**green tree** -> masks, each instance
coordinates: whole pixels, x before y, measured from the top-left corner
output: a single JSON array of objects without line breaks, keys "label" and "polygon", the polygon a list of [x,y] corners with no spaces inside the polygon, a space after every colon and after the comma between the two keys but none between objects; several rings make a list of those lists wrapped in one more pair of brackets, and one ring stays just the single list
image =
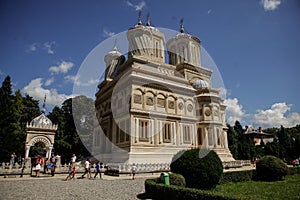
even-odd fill
[{"label": "green tree", "polygon": [[228,129],[227,134],[228,142],[228,146],[232,154],[234,159],[238,159],[238,135],[236,131],[235,131],[233,127],[228,124],[227,125]]},{"label": "green tree", "polygon": [[79,96],[77,97],[71,98],[64,101],[61,108],[56,106],[48,116],[54,124],[58,124],[58,128],[56,136],[55,141],[54,147],[56,152],[60,154],[63,162],[68,162],[72,154],[75,153],[80,157],[86,157],[91,155],[90,152],[91,149],[86,149],[92,147],[93,127],[92,115],[94,114],[94,101],[91,99],[84,96]]},{"label": "green tree", "polygon": [[47,117],[51,120],[53,124],[57,124],[58,126],[58,128],[56,132],[55,139],[54,148],[56,153],[63,154],[64,152],[66,153],[63,157],[67,155],[69,156],[70,152],[69,152],[72,146],[71,144],[67,142],[67,135],[65,132],[65,117],[62,109],[57,106],[55,106],[52,111],[51,113],[50,111]]},{"label": "green tree", "polygon": [[286,132],[284,127],[282,125],[278,133],[278,137],[279,143],[282,148],[283,152],[283,159],[287,161],[293,160],[295,156],[294,153],[293,142],[294,142],[288,133],[289,132]]},{"label": "green tree", "polygon": [[20,125],[20,119],[22,106],[22,102],[20,99],[20,93],[21,92],[17,91],[17,96],[14,96],[12,92],[12,85],[10,76],[7,76],[4,80],[0,89],[0,110],[1,108],[0,115],[0,159],[2,161],[8,161],[12,152],[14,152],[18,155],[20,150],[19,135],[21,130]]},{"label": "green tree", "polygon": [[238,159],[241,160],[251,160],[255,155],[255,147],[253,139],[244,134],[245,132],[245,131],[242,127],[239,121],[236,121],[234,126],[234,130],[237,132],[238,136]]}]

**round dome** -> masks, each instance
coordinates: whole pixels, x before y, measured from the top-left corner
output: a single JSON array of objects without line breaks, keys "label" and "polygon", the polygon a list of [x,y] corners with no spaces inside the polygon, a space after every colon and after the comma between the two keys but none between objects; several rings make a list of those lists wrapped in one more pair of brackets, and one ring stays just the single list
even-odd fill
[{"label": "round dome", "polygon": [[45,127],[46,126],[50,126],[52,125],[52,121],[50,119],[46,117],[44,113],[41,114],[41,115],[33,119],[30,124],[31,124],[35,126]]},{"label": "round dome", "polygon": [[199,79],[195,80],[195,82],[193,83],[193,87],[196,89],[201,88],[208,88],[209,86],[209,85],[206,81],[201,79]]}]

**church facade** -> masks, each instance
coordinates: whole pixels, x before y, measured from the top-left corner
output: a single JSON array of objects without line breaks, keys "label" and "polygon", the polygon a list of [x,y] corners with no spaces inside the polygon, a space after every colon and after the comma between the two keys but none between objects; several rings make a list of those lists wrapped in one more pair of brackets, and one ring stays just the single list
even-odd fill
[{"label": "church facade", "polygon": [[106,65],[105,78],[98,86],[95,103],[97,113],[98,125],[94,132],[93,155],[100,160],[109,163],[170,163],[173,156],[181,150],[195,148],[213,149],[218,154],[222,161],[230,161],[234,160],[228,148],[227,133],[225,118],[225,106],[218,89],[212,87],[211,79],[212,71],[201,65],[200,54],[200,47],[201,41],[196,37],[185,32],[182,23],[178,34],[167,42],[163,33],[156,28],[151,26],[149,21],[144,25],[139,17],[138,24],[128,30],[127,35],[129,50],[127,58],[119,52],[116,47],[104,57]]}]

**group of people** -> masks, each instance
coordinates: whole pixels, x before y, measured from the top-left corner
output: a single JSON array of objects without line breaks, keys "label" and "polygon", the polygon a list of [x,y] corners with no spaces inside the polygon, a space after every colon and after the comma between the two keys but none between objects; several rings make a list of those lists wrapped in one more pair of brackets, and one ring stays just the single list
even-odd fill
[{"label": "group of people", "polygon": [[[84,178],[84,177],[87,173],[87,178],[92,179],[91,165],[91,161],[90,159],[86,159],[84,166],[85,166],[85,170],[84,175],[83,173],[81,177]],[[102,162],[98,161],[96,164],[95,169],[96,171],[94,176],[93,179],[96,179],[97,175],[99,174],[100,179],[102,179],[102,174],[104,171],[104,164]]]},{"label": "group of people", "polygon": [[72,154],[72,156],[70,160],[68,171],[68,176],[67,174],[66,180],[73,180],[71,179],[75,180],[76,169],[75,166],[76,160],[77,158],[75,154]]},{"label": "group of people", "polygon": [[40,173],[43,168],[44,175],[45,174],[49,174],[49,176],[51,171],[51,175],[54,176],[55,172],[56,163],[57,159],[57,157],[52,154],[49,160],[47,157],[45,160],[45,162],[41,156],[40,155],[37,159],[36,157],[35,164],[36,164],[35,166],[36,176],[39,177],[40,177]]},{"label": "group of people", "polygon": [[17,164],[22,165],[23,161],[24,163],[24,158],[20,157],[22,156],[17,156],[15,152],[14,151],[11,155],[10,160],[10,165],[15,165],[15,163],[19,163]]}]

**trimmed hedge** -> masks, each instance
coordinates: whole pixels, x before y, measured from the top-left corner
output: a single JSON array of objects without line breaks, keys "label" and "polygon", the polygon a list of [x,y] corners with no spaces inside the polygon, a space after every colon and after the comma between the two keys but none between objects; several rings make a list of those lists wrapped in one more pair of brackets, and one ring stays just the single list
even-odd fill
[{"label": "trimmed hedge", "polygon": [[300,167],[289,167],[288,170],[288,175],[300,174]]},{"label": "trimmed hedge", "polygon": [[171,186],[172,185],[185,187],[186,185],[185,179],[181,174],[173,173],[169,173],[169,178]]},{"label": "trimmed hedge", "polygon": [[170,186],[159,183],[157,183],[157,178],[155,179],[147,179],[145,182],[145,186],[146,196],[147,198],[156,199],[162,199],[183,200],[189,200],[193,199],[198,200],[204,200],[208,199],[213,200],[229,200],[234,199],[221,194],[215,194],[209,191],[205,190],[201,190],[193,188],[187,188],[178,186],[174,186],[170,185]]},{"label": "trimmed hedge", "polygon": [[248,170],[246,171],[239,171],[227,172],[223,173],[220,179],[219,184],[225,184],[231,182],[236,182],[251,181],[253,177],[255,174],[255,170]]},{"label": "trimmed hedge", "polygon": [[221,161],[218,155],[212,150],[201,149],[197,148],[198,149],[193,149],[182,152],[180,152],[173,157],[172,162],[170,166],[171,172],[178,173],[184,176],[186,182],[186,186],[191,188],[206,189],[210,189],[215,188],[218,183],[223,172],[223,166]]},{"label": "trimmed hedge", "polygon": [[275,181],[282,180],[284,176],[286,176],[288,172],[288,168],[286,164],[280,159],[276,157],[272,156],[266,156],[261,159],[260,159],[256,165],[256,167],[257,179],[261,181]]},{"label": "trimmed hedge", "polygon": [[[245,171],[237,171],[227,172],[223,173],[219,182],[220,186],[221,184],[225,184],[231,182],[235,182],[252,181],[259,180],[259,178],[257,175],[257,174],[256,170],[249,170]],[[288,167],[288,175],[300,174],[300,167]]]}]

